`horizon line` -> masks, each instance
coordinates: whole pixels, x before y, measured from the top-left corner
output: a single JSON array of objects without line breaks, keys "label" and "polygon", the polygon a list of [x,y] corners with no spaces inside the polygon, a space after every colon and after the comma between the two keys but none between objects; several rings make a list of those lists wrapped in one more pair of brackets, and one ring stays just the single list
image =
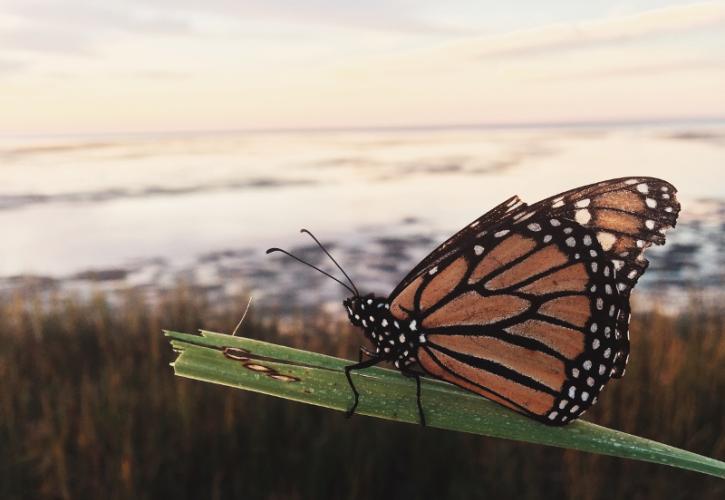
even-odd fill
[{"label": "horizon line", "polygon": [[461,130],[529,129],[542,128],[591,128],[613,126],[645,126],[691,124],[712,124],[725,123],[725,116],[698,117],[641,118],[629,119],[534,121],[470,122],[443,124],[369,125],[304,126],[244,128],[172,129],[155,129],[132,131],[128,130],[106,131],[40,132],[0,132],[0,137],[9,138],[92,136],[118,136],[192,134],[226,134],[247,133],[251,134],[353,132],[397,131],[401,132]]}]

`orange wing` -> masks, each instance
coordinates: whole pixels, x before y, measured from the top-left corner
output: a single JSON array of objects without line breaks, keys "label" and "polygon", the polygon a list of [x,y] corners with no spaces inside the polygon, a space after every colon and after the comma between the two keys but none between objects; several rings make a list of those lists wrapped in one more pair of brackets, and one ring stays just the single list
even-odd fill
[{"label": "orange wing", "polygon": [[627,299],[615,332],[616,337],[621,341],[616,357],[615,370],[612,376],[619,378],[624,374],[629,354],[629,294],[649,264],[643,252],[653,244],[662,245],[665,241],[665,232],[675,226],[680,209],[680,205],[676,198],[677,189],[668,182],[652,177],[630,177],[610,180],[575,189],[541,201],[531,207],[531,211],[538,212],[549,211],[551,216],[572,220],[594,231],[605,254],[616,268],[618,292]]},{"label": "orange wing", "polygon": [[[637,278],[631,270],[644,268],[641,250],[653,242],[662,243],[661,230],[673,225],[679,207],[674,199],[674,187],[649,180],[648,189],[670,194],[671,203],[661,205],[664,215],[635,211],[650,204],[639,182],[623,179],[580,188],[528,207],[522,204],[498,222],[484,215],[487,225],[469,226],[451,239],[455,244],[440,247],[426,266],[419,266],[390,297],[391,313],[400,320],[414,321],[421,333],[417,359],[424,371],[552,425],[560,425],[583,414],[612,376],[616,376],[623,351],[628,350],[628,341],[621,332],[629,317],[628,294]],[[609,210],[617,198],[618,212]],[[579,210],[587,209],[588,217]]]}]

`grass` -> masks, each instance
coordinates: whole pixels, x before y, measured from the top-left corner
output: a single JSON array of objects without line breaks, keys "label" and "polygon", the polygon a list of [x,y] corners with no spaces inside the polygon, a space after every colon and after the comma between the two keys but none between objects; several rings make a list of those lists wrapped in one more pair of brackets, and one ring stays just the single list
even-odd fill
[{"label": "grass", "polygon": [[[345,412],[352,403],[351,392],[343,369],[352,362],[343,359],[246,338],[204,331],[197,335],[166,331],[179,356],[173,364],[175,373],[179,376],[253,391]],[[537,423],[485,399],[440,381],[426,378],[421,383],[428,426],[448,430],[517,440],[652,462],[686,469],[725,478],[725,463],[649,440],[596,425],[581,419],[564,427],[554,428]],[[413,397],[414,385],[394,370],[375,367],[354,375],[362,400],[355,413],[418,425],[419,418]]]},{"label": "grass", "polygon": [[[207,498],[368,498],[378,496],[404,498],[458,498],[483,497],[608,499],[615,498],[723,498],[725,480],[658,465],[390,422],[359,416],[348,421],[338,413],[265,396],[173,377],[168,367],[174,356],[160,332],[166,326],[190,332],[202,327],[231,332],[246,301],[241,299],[228,304],[208,304],[201,294],[181,286],[152,307],[134,293],[113,306],[100,296],[89,299],[24,297],[0,302],[0,498]],[[633,315],[633,354],[627,376],[609,386],[587,418],[595,423],[661,441],[721,460],[725,457],[725,369],[725,312],[693,304],[687,312],[674,318],[654,312]],[[243,329],[243,335],[340,357],[353,358],[360,338],[346,326],[321,315],[313,322],[283,325],[250,314]]]}]

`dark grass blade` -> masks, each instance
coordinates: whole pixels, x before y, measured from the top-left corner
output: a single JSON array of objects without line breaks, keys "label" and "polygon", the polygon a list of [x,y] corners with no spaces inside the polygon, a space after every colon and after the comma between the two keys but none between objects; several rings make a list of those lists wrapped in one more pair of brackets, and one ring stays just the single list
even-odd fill
[{"label": "dark grass blade", "polygon": [[[166,331],[166,335],[179,355],[173,365],[176,375],[193,379],[239,388],[345,412],[352,404],[353,398],[343,370],[351,361],[251,339],[204,331],[197,335]],[[725,463],[651,440],[628,434],[580,420],[564,427],[549,427],[517,414],[485,399],[443,382],[425,378],[422,385],[422,398],[428,425],[438,428],[547,445],[663,464],[725,478]],[[356,413],[386,419],[418,424],[414,381],[403,377],[396,371],[374,367],[352,375],[360,394],[360,402]],[[231,355],[247,359],[231,359],[222,352],[222,348],[234,348]]]}]

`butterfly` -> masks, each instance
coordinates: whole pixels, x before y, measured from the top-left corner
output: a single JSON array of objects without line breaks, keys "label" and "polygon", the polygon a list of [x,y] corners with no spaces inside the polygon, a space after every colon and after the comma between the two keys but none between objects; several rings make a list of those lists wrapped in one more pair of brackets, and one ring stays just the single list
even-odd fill
[{"label": "butterfly", "polygon": [[272,247],[267,253],[279,251],[325,274],[347,288],[353,295],[342,302],[351,323],[362,330],[373,349],[361,348],[360,361],[344,369],[354,397],[348,416],[354,413],[360,398],[350,373],[384,362],[392,362],[402,375],[415,379],[420,423],[426,425],[421,396],[421,375],[425,374],[456,385],[548,425],[561,426],[576,419],[597,401],[598,396],[610,379],[623,377],[629,356],[630,293],[648,265],[644,249],[665,243],[665,231],[675,226],[680,208],[673,185],[652,177],[628,177],[604,181],[570,190],[529,206],[514,195],[456,233],[416,265],[387,298],[361,294],[348,275],[313,234],[305,230],[345,276],[350,285],[284,250]]}]

